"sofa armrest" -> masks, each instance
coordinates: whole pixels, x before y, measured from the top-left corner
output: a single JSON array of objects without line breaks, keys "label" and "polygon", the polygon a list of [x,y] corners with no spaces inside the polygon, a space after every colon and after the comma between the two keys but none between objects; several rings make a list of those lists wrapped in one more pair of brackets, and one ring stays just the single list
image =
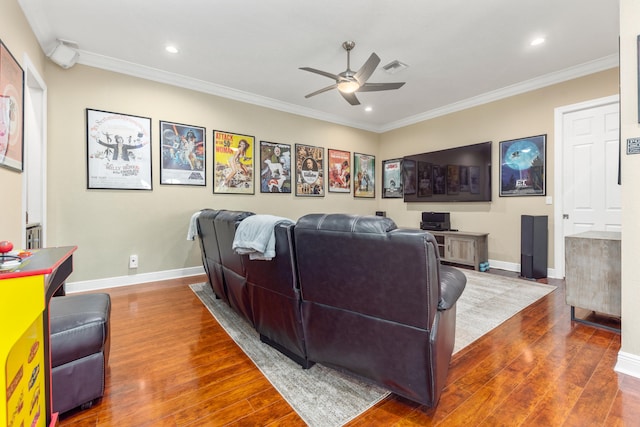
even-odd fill
[{"label": "sofa armrest", "polygon": [[447,310],[453,307],[461,295],[465,288],[466,284],[466,277],[463,272],[456,268],[450,266],[442,265],[440,267],[440,298],[438,304],[438,310]]}]

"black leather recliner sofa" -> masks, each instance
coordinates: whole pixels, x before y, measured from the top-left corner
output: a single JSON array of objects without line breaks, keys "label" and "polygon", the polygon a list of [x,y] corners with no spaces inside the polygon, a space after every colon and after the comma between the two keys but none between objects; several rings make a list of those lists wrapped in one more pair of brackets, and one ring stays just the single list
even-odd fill
[{"label": "black leather recliner sofa", "polygon": [[[436,241],[430,233],[422,230],[398,229],[390,218],[341,214],[310,214],[299,219],[295,225],[276,225],[275,230],[277,256],[271,261],[250,260],[247,255],[238,256],[243,267],[231,269],[232,282],[242,283],[248,297],[242,309],[230,304],[258,330],[262,339],[305,367],[317,362],[345,371],[382,386],[404,397],[429,406],[435,406],[445,383],[455,338],[455,305],[467,282],[464,274],[456,268],[440,265]],[[218,232],[206,232],[207,228],[221,226],[228,232],[251,213],[220,211],[212,212],[204,211],[197,220],[204,260],[210,260],[212,242],[207,241]],[[224,282],[230,269],[223,265],[220,269],[205,267],[212,285],[220,279],[213,273],[221,270]],[[228,235],[222,246],[217,249],[221,253],[231,250]],[[226,257],[220,257],[222,265]]]},{"label": "black leather recliner sofa", "polygon": [[275,226],[274,230],[276,242],[276,256],[272,261],[250,260],[248,255],[239,255],[232,252],[232,244],[235,231],[240,221],[254,214],[250,212],[203,209],[196,222],[204,266],[211,286],[217,297],[225,301],[255,327],[262,341],[272,346],[305,368],[311,367],[312,363],[307,360],[302,328],[300,299],[295,254],[293,247],[293,224],[280,224]]},{"label": "black leather recliner sofa", "polygon": [[[455,302],[464,289],[466,278],[458,269],[440,266],[436,240],[430,233],[419,230],[398,229],[390,218],[336,214],[312,214],[300,218],[295,227],[295,241],[302,301],[302,316],[308,358],[315,362],[344,370],[381,385],[402,396],[429,406],[435,406],[445,383],[455,338]],[[448,269],[446,284],[448,291],[443,293],[440,270]]]}]

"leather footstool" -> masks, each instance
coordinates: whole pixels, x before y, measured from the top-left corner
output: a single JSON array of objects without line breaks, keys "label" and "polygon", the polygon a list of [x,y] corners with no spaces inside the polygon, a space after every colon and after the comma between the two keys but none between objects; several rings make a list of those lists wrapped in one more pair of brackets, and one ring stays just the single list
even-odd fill
[{"label": "leather footstool", "polygon": [[99,293],[56,297],[52,298],[49,307],[50,329],[52,402],[53,412],[62,413],[78,407],[89,408],[95,400],[104,395],[105,369],[108,363],[110,330],[109,323],[111,304],[109,294]]}]

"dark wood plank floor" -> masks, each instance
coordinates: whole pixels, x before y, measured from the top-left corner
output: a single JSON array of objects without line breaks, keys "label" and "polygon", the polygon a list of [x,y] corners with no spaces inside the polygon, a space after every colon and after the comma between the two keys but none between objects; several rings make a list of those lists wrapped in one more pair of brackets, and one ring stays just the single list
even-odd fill
[{"label": "dark wood plank floor", "polygon": [[[613,372],[620,345],[620,336],[616,333],[570,321],[570,311],[564,300],[563,281],[548,281],[560,287],[452,357],[447,384],[437,408],[427,408],[393,395],[351,422],[348,426],[463,426],[607,426],[640,425],[640,380]],[[144,284],[107,290],[112,295],[111,352],[107,375],[105,397],[90,409],[64,414],[60,426],[301,426],[305,424],[217,323],[189,288],[188,284],[206,280],[200,277]]]}]

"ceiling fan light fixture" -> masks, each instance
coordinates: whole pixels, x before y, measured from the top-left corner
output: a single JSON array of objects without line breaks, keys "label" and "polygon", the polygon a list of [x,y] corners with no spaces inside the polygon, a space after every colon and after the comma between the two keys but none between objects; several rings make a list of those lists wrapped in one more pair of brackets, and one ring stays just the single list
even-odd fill
[{"label": "ceiling fan light fixture", "polygon": [[360,84],[357,81],[353,80],[345,80],[347,81],[342,81],[337,85],[338,90],[342,92],[343,93],[352,93],[356,91],[360,88]]},{"label": "ceiling fan light fixture", "polygon": [[373,74],[380,62],[380,58],[373,52],[363,65],[354,73],[350,67],[350,52],[356,44],[351,41],[343,42],[343,47],[347,52],[347,69],[340,73],[336,74],[313,68],[307,67],[301,67],[300,69],[324,76],[333,79],[335,83],[304,96],[308,98],[326,92],[330,90],[337,89],[345,100],[352,105],[361,105],[355,93],[368,92],[398,89],[404,85],[404,82],[398,83],[372,83],[368,82],[369,77]]}]

